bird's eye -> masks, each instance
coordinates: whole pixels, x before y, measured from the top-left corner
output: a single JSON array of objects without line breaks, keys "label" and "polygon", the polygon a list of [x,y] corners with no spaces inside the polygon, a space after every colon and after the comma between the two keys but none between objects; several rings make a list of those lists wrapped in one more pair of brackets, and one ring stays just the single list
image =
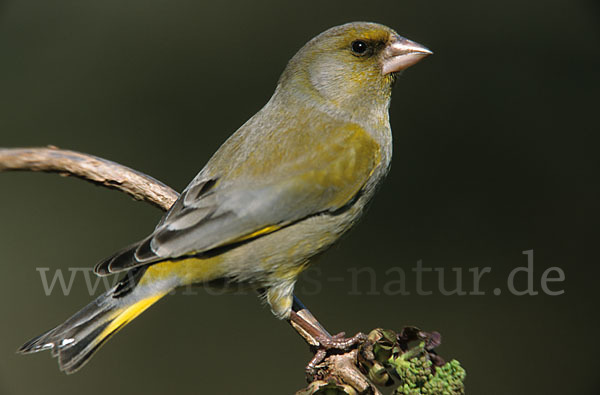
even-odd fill
[{"label": "bird's eye", "polygon": [[358,55],[362,55],[366,53],[368,46],[364,41],[360,40],[357,40],[352,42],[351,46],[352,52]]}]

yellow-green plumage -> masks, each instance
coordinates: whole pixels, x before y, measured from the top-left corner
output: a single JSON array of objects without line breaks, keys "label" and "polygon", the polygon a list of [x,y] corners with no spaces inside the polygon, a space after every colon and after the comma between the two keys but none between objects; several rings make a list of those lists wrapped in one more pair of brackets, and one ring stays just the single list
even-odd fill
[{"label": "yellow-green plumage", "polygon": [[396,60],[393,52],[403,38],[387,27],[370,23],[352,23],[328,30],[307,43],[289,62],[270,101],[227,140],[185,190],[151,235],[99,263],[95,271],[101,275],[122,272],[129,274],[119,286],[103,295],[63,324],[23,346],[23,353],[51,348],[65,371],[72,372],[80,368],[106,339],[173,288],[196,283],[240,283],[265,292],[266,299],[275,315],[281,318],[289,318],[294,285],[298,276],[314,256],[322,252],[338,240],[359,218],[389,168],[392,147],[388,110],[395,70],[389,63]]}]

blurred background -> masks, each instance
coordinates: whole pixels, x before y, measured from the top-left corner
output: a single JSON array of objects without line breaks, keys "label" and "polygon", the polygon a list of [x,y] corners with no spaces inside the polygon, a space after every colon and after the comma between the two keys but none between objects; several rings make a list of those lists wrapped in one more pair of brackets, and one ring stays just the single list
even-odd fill
[{"label": "blurred background", "polygon": [[[0,147],[55,145],[96,155],[136,168],[182,191],[222,142],[268,100],[287,61],[306,41],[331,26],[355,20],[377,21],[432,49],[436,54],[404,73],[396,84],[391,111],[394,146],[393,168],[362,223],[300,279],[297,294],[331,332],[414,326],[443,333],[442,357],[459,359],[468,372],[467,391],[471,394],[598,394],[600,385],[597,373],[598,255],[593,249],[598,240],[598,125],[600,66],[600,3],[571,0],[442,1],[216,2],[149,0],[5,1],[0,1]],[[58,286],[46,297],[38,268],[48,268],[49,281],[59,268],[70,281],[69,267],[88,268],[113,251],[148,234],[163,213],[126,195],[73,179],[24,172],[0,174],[0,394],[214,393],[289,394],[305,385],[303,368],[311,356],[303,342],[287,324],[276,320],[254,295],[177,294],[167,297],[114,337],[80,373],[66,377],[47,353],[21,357],[14,352],[23,342],[58,324],[91,300],[82,271],[75,274],[68,297]],[[490,267],[479,286],[484,295],[444,295],[439,288],[438,272],[424,273],[423,288],[433,294],[417,296],[413,269],[420,259],[424,267],[443,269],[446,289],[456,288],[455,268],[462,268],[464,291],[474,291],[469,269]],[[534,250],[533,285],[538,295],[515,296],[508,292],[507,279],[513,269],[527,265],[526,250]],[[545,294],[540,285],[543,272],[552,266],[564,271],[565,281],[550,284],[550,290],[565,290],[559,297]],[[406,270],[406,296],[392,293],[389,282],[400,278],[394,268]],[[524,272],[515,277],[518,290],[528,287]],[[370,272],[354,274],[365,266]]]}]

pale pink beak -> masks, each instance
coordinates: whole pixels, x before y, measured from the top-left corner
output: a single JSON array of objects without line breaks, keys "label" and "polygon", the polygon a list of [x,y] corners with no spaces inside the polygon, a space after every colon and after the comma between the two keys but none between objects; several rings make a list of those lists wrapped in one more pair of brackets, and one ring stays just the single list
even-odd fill
[{"label": "pale pink beak", "polygon": [[384,50],[382,58],[382,71],[384,75],[401,71],[417,63],[427,56],[434,53],[422,45],[397,35],[394,35]]}]

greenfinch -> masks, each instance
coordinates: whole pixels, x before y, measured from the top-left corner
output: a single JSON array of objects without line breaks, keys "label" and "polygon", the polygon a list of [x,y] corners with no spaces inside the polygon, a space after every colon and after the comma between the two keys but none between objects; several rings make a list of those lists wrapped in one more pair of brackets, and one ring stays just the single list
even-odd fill
[{"label": "greenfinch", "polygon": [[101,276],[117,273],[125,273],[119,283],[60,325],[23,345],[19,351],[27,353],[50,349],[58,358],[60,369],[68,373],[77,371],[108,338],[173,289],[194,284],[244,285],[260,291],[277,318],[290,318],[295,282],[312,258],[327,249],[355,224],[389,169],[392,155],[392,137],[388,112],[393,83],[398,73],[432,53],[427,48],[404,38],[388,27],[372,23],[357,22],[331,28],[312,39],[298,51],[285,68],[269,102],[233,134],[217,151],[184,191],[148,237],[127,247],[96,265],[95,272]]}]

